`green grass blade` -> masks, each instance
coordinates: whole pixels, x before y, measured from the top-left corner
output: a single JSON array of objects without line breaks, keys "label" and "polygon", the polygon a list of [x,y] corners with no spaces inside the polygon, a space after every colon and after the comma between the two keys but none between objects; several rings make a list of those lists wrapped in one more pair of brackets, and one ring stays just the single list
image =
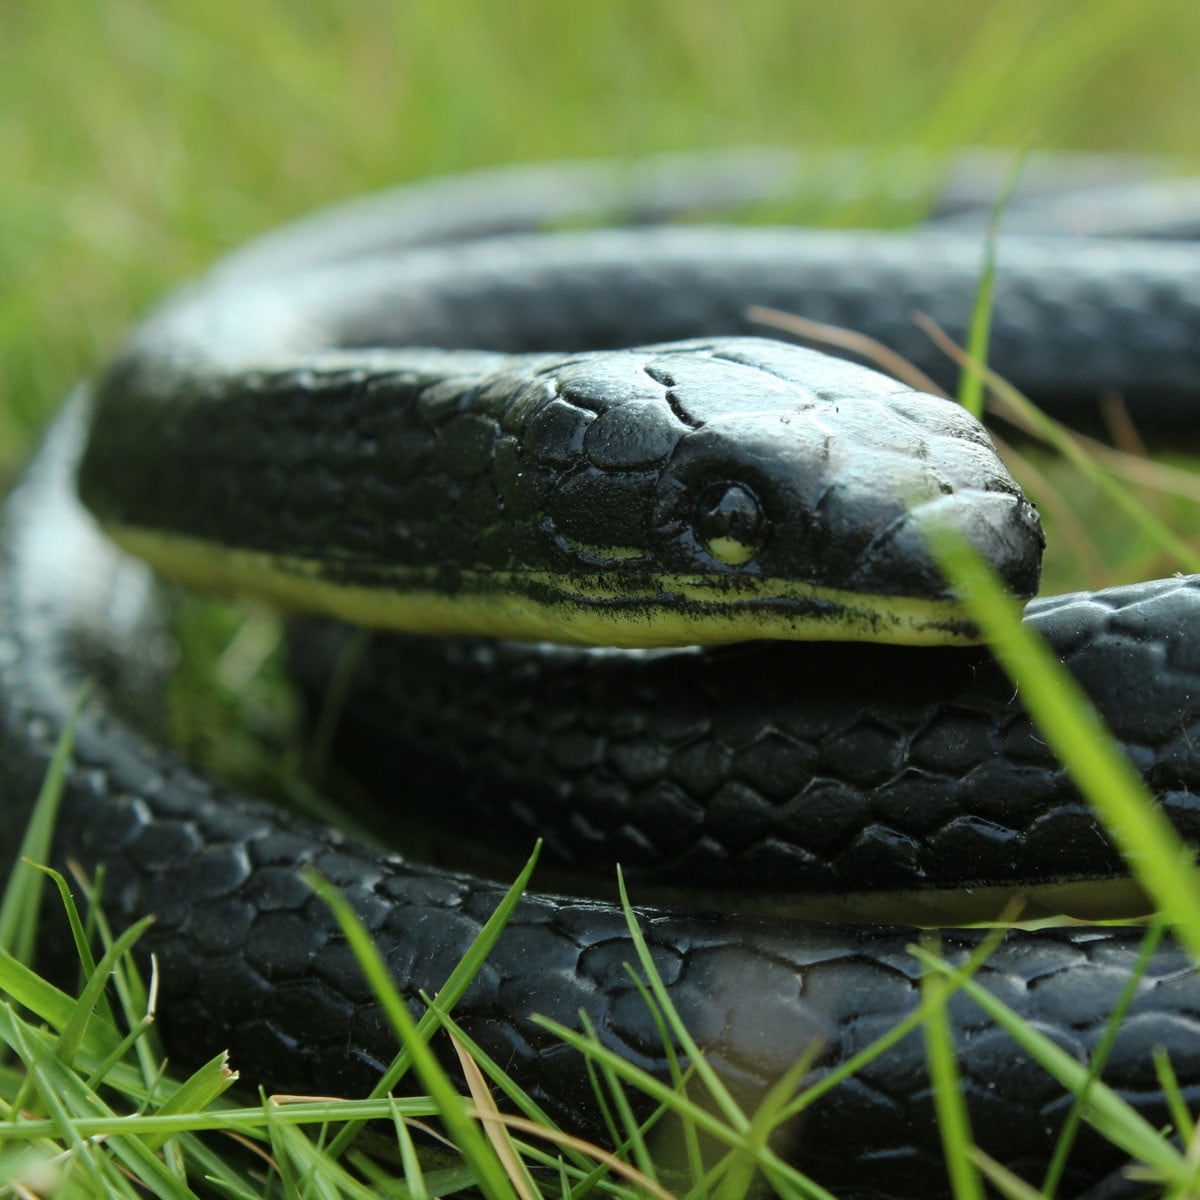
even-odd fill
[{"label": "green grass blade", "polygon": [[439,1116],[451,1137],[476,1175],[479,1188],[489,1200],[514,1200],[515,1194],[494,1151],[477,1124],[467,1115],[466,1104],[435,1057],[418,1025],[391,980],[386,965],[373,941],[350,905],[338,890],[313,871],[305,876],[315,892],[330,908],[397,1037],[399,1043],[407,1052],[421,1084],[437,1106]]},{"label": "green grass blade", "polygon": [[0,900],[0,948],[7,949],[19,962],[28,963],[32,960],[42,901],[42,882],[35,865],[49,862],[53,833],[67,769],[70,763],[78,720],[91,690],[90,685],[84,685],[76,696],[59,737],[19,849],[16,862]]},{"label": "green grass blade", "polygon": [[983,1200],[983,1191],[977,1169],[971,1155],[973,1144],[969,1118],[961,1088],[952,1029],[946,1008],[950,994],[947,978],[926,971],[921,980],[922,999],[929,1001],[931,1006],[924,1024],[926,1058],[948,1175],[954,1200]]},{"label": "green grass blade", "polygon": [[[106,1137],[126,1132],[150,1135],[162,1133],[173,1137],[192,1129],[198,1132],[228,1131],[249,1137],[260,1135],[272,1122],[293,1125],[324,1125],[349,1119],[366,1121],[391,1120],[397,1110],[407,1119],[419,1120],[436,1115],[436,1107],[427,1097],[389,1097],[373,1100],[328,1100],[281,1104],[275,1101],[244,1107],[222,1107],[204,1111],[163,1115],[156,1113],[130,1115],[106,1114],[79,1118],[76,1122],[82,1137]],[[44,1119],[31,1117],[18,1124],[0,1122],[0,1141],[24,1140],[28,1137],[53,1136],[53,1124]],[[43,1046],[47,1037],[36,1038],[37,1031],[23,1025],[23,1035],[26,1042],[36,1040]],[[52,1054],[52,1046],[45,1045],[46,1051]]]},{"label": "green grass blade", "polygon": [[[56,1053],[35,1038],[26,1038],[19,1023],[11,1012],[0,1008],[0,1035],[17,1049],[37,1083],[39,1094],[46,1104],[58,1135],[79,1155],[91,1158],[84,1150],[85,1137],[76,1126],[77,1118],[101,1116],[119,1120],[95,1092],[89,1091],[72,1071],[57,1057]],[[138,1136],[118,1132],[106,1140],[105,1145],[128,1170],[143,1180],[153,1193],[167,1200],[191,1200],[192,1194],[186,1186],[172,1175],[157,1155],[146,1147]]]},{"label": "green grass blade", "polygon": [[[627,973],[642,999],[655,1024],[667,1064],[672,1086],[681,1093],[685,1088],[692,1072],[685,1072],[680,1063],[674,1040],[671,1036],[668,1024],[648,987],[638,976],[632,965],[626,965]],[[698,1180],[704,1175],[703,1160],[696,1130],[685,1121],[682,1126],[685,1154],[692,1180]]]},{"label": "green grass blade", "polygon": [[395,1133],[403,1171],[403,1176],[412,1200],[430,1200],[430,1194],[425,1174],[407,1124],[393,1102],[393,1115],[392,1122]]},{"label": "green grass blade", "polygon": [[[96,969],[95,961],[83,922],[68,883],[60,872],[49,867],[33,864],[37,870],[53,882],[59,894],[71,930],[75,953],[80,958],[81,972],[84,977],[91,975]],[[107,1018],[111,1019],[112,1014],[106,999],[101,997],[101,1010]]]},{"label": "green grass blade", "polygon": [[751,1115],[748,1142],[757,1148],[758,1153],[732,1152],[721,1166],[725,1173],[711,1192],[717,1200],[742,1200],[752,1189],[759,1164],[760,1153],[768,1147],[771,1138],[781,1123],[781,1116],[805,1076],[811,1071],[819,1050],[814,1044],[807,1052],[799,1056],[773,1084]]},{"label": "green grass blade", "polygon": [[977,419],[982,419],[984,408],[984,376],[976,365],[987,362],[996,278],[996,251],[1002,214],[1010,201],[1026,157],[1023,151],[1015,157],[989,215],[984,241],[984,263],[973,307],[966,345],[969,357],[962,369],[957,395],[958,402]]},{"label": "green grass blade", "polygon": [[[628,1153],[639,1171],[653,1181],[658,1182],[657,1172],[646,1142],[641,1125],[633,1111],[629,1098],[620,1080],[607,1063],[601,1059],[593,1061],[596,1065],[611,1103],[613,1119],[620,1136],[613,1139],[613,1143],[622,1147],[623,1152]],[[585,1012],[581,1011],[579,1015],[583,1034],[593,1044],[599,1044],[599,1039],[593,1024]]]},{"label": "green grass blade", "polygon": [[62,1062],[70,1064],[75,1060],[89,1025],[96,1015],[94,1011],[99,997],[118,963],[154,922],[154,917],[148,916],[126,929],[107,951],[85,984],[76,1003],[70,1019],[62,1032],[56,1052]]},{"label": "green grass blade", "polygon": [[1019,687],[1021,698],[1036,724],[1081,791],[1094,806],[1147,894],[1151,896],[1195,957],[1200,958],[1200,874],[1162,810],[1103,725],[1082,688],[1033,630],[1021,621],[1019,611],[992,570],[962,539],[947,529],[929,530],[938,561],[1000,662]]},{"label": "green grass blade", "polygon": [[86,1087],[95,1088],[109,1080],[110,1075],[119,1063],[123,1062],[134,1045],[147,1034],[152,1024],[152,1018],[146,1014],[136,1023],[119,1043],[92,1069],[85,1082]]},{"label": "green grass blade", "polygon": [[620,1077],[685,1120],[693,1122],[701,1132],[707,1134],[728,1147],[755,1155],[760,1170],[770,1178],[813,1200],[836,1200],[829,1192],[778,1158],[773,1151],[755,1146],[749,1139],[746,1128],[738,1128],[725,1121],[723,1115],[704,1108],[629,1061],[616,1052],[557,1022],[541,1016],[535,1016],[534,1021],[585,1055],[603,1061]]},{"label": "green grass blade", "polygon": [[[140,1034],[131,1043],[141,1070],[143,1081],[151,1087],[160,1074],[163,1055],[156,1036],[153,1022],[145,1019],[152,1014],[152,999],[132,955],[111,952],[116,942],[100,901],[103,890],[104,874],[102,865],[96,872],[94,882],[80,877],[79,883],[88,902],[87,927],[105,948],[105,961],[111,963],[110,977],[125,1024],[132,1030],[141,1026]],[[109,1011],[106,1002],[103,1011]]]},{"label": "green grass blade", "polygon": [[[428,1005],[437,1010],[441,1024],[465,1049],[497,1089],[509,1098],[524,1117],[550,1133],[563,1132],[499,1066],[450,1016],[440,1009],[437,1001],[423,997]],[[580,1194],[587,1194],[612,1172],[612,1168],[602,1160],[597,1160],[572,1146],[568,1141],[556,1142],[562,1157],[557,1160],[560,1168],[574,1178]],[[660,1106],[638,1126],[638,1135],[644,1139],[666,1110]],[[609,1139],[623,1159],[629,1151],[612,1126]],[[550,1160],[532,1147],[527,1153],[548,1165]]]},{"label": "green grass blade", "polygon": [[1038,1190],[975,1146],[972,1150],[972,1160],[998,1193],[1007,1200],[1046,1200],[1048,1193]]},{"label": "green grass blade", "polygon": [[[483,965],[527,888],[539,857],[541,845],[539,841],[522,869],[472,943],[467,952],[455,967],[438,993],[437,998],[442,1011],[450,1012]],[[404,1047],[371,1094],[373,1099],[387,1095],[407,1070],[412,1058],[408,1049]],[[335,1157],[344,1152],[361,1130],[363,1124],[351,1122],[343,1127],[330,1145],[329,1153]],[[438,1023],[438,1014],[427,1010],[418,1023],[417,1030],[422,1039],[428,1039]],[[388,979],[387,986],[394,992]]]},{"label": "green grass blade", "polygon": [[1000,401],[998,411],[1056,450],[1111,502],[1142,530],[1149,540],[1170,554],[1188,572],[1200,572],[1200,553],[1152,512],[1117,478],[1060,423],[1046,415],[994,370],[972,359],[937,326],[919,313],[913,318],[947,354],[963,365],[972,365],[983,377],[991,391]]},{"label": "green grass blade", "polygon": [[686,1054],[699,1080],[704,1084],[724,1117],[732,1127],[744,1133],[749,1127],[749,1120],[706,1059],[677,1012],[658,972],[628,896],[623,875],[618,871],[618,884],[620,899],[628,930],[647,983],[664,1018]]},{"label": "green grass blade", "polygon": [[[1106,1085],[1097,1080],[1091,1086],[1083,1118],[1105,1137],[1130,1155],[1155,1168],[1173,1182],[1185,1182],[1189,1168],[1180,1154],[1156,1129]],[[974,980],[968,980],[963,985],[965,991],[997,1024],[1008,1032],[1018,1046],[1035,1060],[1069,1092],[1076,1093],[1088,1085],[1088,1069],[1035,1028],[1023,1020],[1002,1001]],[[953,968],[918,947],[911,950],[930,969],[946,975],[952,974]]]},{"label": "green grass blade", "polygon": [[1162,1047],[1157,1047],[1152,1051],[1156,1075],[1168,1105],[1175,1128],[1183,1144],[1190,1147],[1196,1137],[1196,1122],[1188,1108],[1166,1049]]},{"label": "green grass blade", "polygon": [[323,1146],[316,1144],[293,1127],[282,1125],[272,1127],[272,1145],[275,1160],[280,1169],[285,1195],[314,1200],[377,1200],[378,1192],[356,1178],[337,1160],[328,1155]]},{"label": "green grass blade", "polygon": [[[617,1118],[610,1100],[605,1080],[605,1074],[591,1056],[584,1056],[584,1065],[589,1088],[607,1135],[608,1143],[614,1146],[622,1146],[622,1137]],[[594,1041],[594,1035],[588,1035],[589,1044]]]},{"label": "green grass blade", "polygon": [[[237,1081],[238,1075],[228,1066],[228,1052],[222,1051],[197,1070],[175,1089],[169,1097],[156,1109],[159,1117],[195,1111],[202,1111],[223,1094]],[[152,1149],[158,1149],[168,1138],[167,1134],[153,1134],[144,1136],[145,1143]]]},{"label": "green grass blade", "polygon": [[[18,1004],[32,1012],[58,1030],[65,1030],[71,1022],[76,1012],[77,1000],[47,981],[6,952],[0,950],[0,989]],[[122,1036],[114,1025],[96,1016],[88,1027],[108,1050],[120,1042]]]},{"label": "green grass blade", "polygon": [[495,1087],[510,1100],[521,1114],[549,1128],[555,1125],[548,1114],[513,1080],[502,1069],[454,1019],[437,998],[431,998],[422,994],[422,1000],[437,1017],[439,1026],[453,1036],[465,1049]]},{"label": "green grass blade", "polygon": [[1148,928],[1134,966],[1117,997],[1101,1038],[1089,1059],[1087,1083],[1075,1094],[1042,1183],[1042,1192],[1051,1197],[1057,1193],[1092,1088],[1100,1078],[1110,1055],[1123,1022],[1131,1007],[1154,953],[1160,945],[1166,929],[1165,921],[1158,915]]},{"label": "green grass blade", "polygon": [[998,927],[989,931],[960,968],[956,968],[946,997],[923,996],[911,1012],[896,1022],[890,1029],[804,1090],[780,1115],[784,1121],[798,1114],[919,1028],[931,1012],[945,1001],[979,970],[1005,937],[1005,929]]}]

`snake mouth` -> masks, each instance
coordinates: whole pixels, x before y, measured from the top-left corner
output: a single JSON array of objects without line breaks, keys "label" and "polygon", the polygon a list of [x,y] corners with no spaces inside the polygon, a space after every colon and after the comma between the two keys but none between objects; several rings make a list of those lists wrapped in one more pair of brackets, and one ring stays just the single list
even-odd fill
[{"label": "snake mouth", "polygon": [[627,577],[587,575],[556,579],[524,579],[524,593],[557,627],[552,640],[624,647],[682,646],[759,640],[871,642],[914,645],[976,644],[981,637],[959,601],[952,597],[926,598],[870,594],[794,581],[714,575],[657,575],[638,590]]},{"label": "snake mouth", "polygon": [[381,628],[431,634],[468,635],[621,647],[677,646],[763,639],[882,642],[913,645],[974,644],[981,638],[959,602],[953,597],[922,598],[863,593],[793,581],[704,574],[636,575],[602,571],[561,575],[543,571],[478,571],[378,566],[265,553],[141,527],[106,525],[105,532],[119,546],[179,583],[203,590],[255,596],[287,612],[323,615]]}]

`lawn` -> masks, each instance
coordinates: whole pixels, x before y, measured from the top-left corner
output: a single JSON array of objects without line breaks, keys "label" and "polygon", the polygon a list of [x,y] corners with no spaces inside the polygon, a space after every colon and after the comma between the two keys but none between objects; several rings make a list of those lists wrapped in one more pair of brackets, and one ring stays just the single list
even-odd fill
[{"label": "lawn", "polygon": [[[887,149],[910,144],[950,158],[963,146],[1085,149],[1161,156],[1171,172],[1200,166],[1195,134],[1200,101],[1200,9],[1192,0],[1000,0],[970,4],[957,0],[574,0],[321,0],[232,5],[202,0],[0,0],[0,388],[0,479],[13,479],[34,437],[74,380],[95,370],[154,298],[258,232],[340,198],[428,175],[488,164],[764,144],[819,150],[848,145],[879,151],[876,181],[848,213],[806,197],[798,212],[834,224],[907,219],[885,204]],[[1157,574],[1174,566],[1154,536],[1115,509],[1104,488],[1037,458],[1094,530],[1103,563],[1058,551],[1049,568],[1053,587]],[[223,1179],[213,1191],[250,1196],[258,1177],[222,1143],[199,1144],[171,1114],[141,1126],[117,1157],[158,1195],[188,1195],[177,1164]],[[270,1117],[284,1195],[369,1193],[295,1138],[293,1124],[312,1112]],[[38,1087],[86,1109],[95,1121],[74,1126],[78,1138],[106,1129],[107,1115],[39,1042],[27,1060],[39,1062]],[[148,1086],[135,1052],[108,1079],[132,1105],[145,1105]],[[174,1106],[189,1112],[225,1087],[217,1067],[194,1079]],[[490,1195],[511,1193],[485,1147],[469,1149]],[[107,1166],[91,1168],[90,1194],[116,1195],[129,1186]],[[1194,520],[1194,509],[1148,492],[1140,496],[1167,521]],[[5,1067],[0,1089],[5,1104],[28,1100],[27,1086]],[[225,1123],[257,1138],[267,1118],[252,1108]],[[383,1194],[422,1194],[400,1134],[408,1191],[377,1179]],[[433,1192],[462,1185],[458,1168],[446,1162],[429,1182]],[[3,1035],[10,1040],[37,1036],[5,1010]],[[46,1018],[46,999],[26,980],[25,1004]],[[354,1110],[359,1117],[394,1115],[384,1101]],[[9,1156],[0,1168],[28,1181],[29,1166]],[[807,1194],[791,1177],[774,1176],[780,1194]],[[224,637],[205,616],[197,641]],[[1145,1137],[1117,1115],[1117,1137]],[[576,1157],[567,1171],[576,1185],[588,1175]],[[737,1195],[736,1170],[720,1184],[725,1196]],[[93,1056],[115,1051],[102,1029]],[[155,1153],[175,1133],[161,1169]],[[1112,774],[1103,760],[1080,769]],[[360,1178],[375,1169],[355,1159]],[[1125,808],[1113,820],[1137,823]],[[424,1118],[428,1104],[404,1110]]]},{"label": "lawn", "polygon": [[965,4],[947,0],[841,0],[837,3],[760,0],[736,6],[713,0],[618,0],[568,4],[552,0],[434,0],[216,4],[193,0],[12,0],[0,7],[0,249],[0,467],[14,468],[29,430],[38,427],[74,378],[95,368],[150,300],[224,251],[291,216],[363,190],[479,164],[764,143],[801,147],[917,145],[945,152],[973,144],[1117,149],[1194,159],[1200,12],[1187,0],[1011,0]]}]

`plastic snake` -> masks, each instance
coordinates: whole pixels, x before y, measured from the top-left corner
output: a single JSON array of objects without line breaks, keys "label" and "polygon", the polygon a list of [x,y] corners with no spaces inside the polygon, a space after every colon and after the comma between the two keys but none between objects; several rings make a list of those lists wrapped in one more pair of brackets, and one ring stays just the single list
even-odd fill
[{"label": "plastic snake", "polygon": [[[150,317],[104,375],[66,407],[7,506],[0,578],[0,781],[6,842],[13,847],[82,680],[98,682],[80,722],[56,836],[55,861],[105,866],[104,908],[118,928],[149,912],[159,918],[139,947],[161,961],[161,1030],[181,1064],[228,1046],[244,1077],[283,1091],[363,1094],[394,1054],[389,1031],[327,911],[299,874],[311,863],[343,889],[371,930],[403,992],[436,991],[502,895],[500,885],[375,850],[198,775],[144,731],[165,646],[149,569],[110,543],[76,497],[73,476],[103,528],[174,575],[199,583],[260,581],[275,600],[416,630],[683,648],[640,651],[526,648],[507,642],[380,638],[374,672],[351,702],[343,742],[362,761],[372,722],[422,749],[383,782],[418,808],[474,797],[487,842],[501,811],[517,820],[508,842],[526,852],[535,831],[565,867],[621,861],[650,884],[823,897],[864,918],[853,925],[677,908],[637,909],[674,1005],[747,1106],[805,1052],[817,1078],[891,1027],[920,1000],[913,929],[868,923],[1004,888],[1096,915],[1122,864],[984,649],[847,643],[845,639],[962,640],[970,629],[924,548],[917,513],[956,524],[1024,595],[1035,591],[1041,530],[981,432],[958,410],[856,365],[758,337],[747,307],[768,304],[874,335],[941,379],[948,367],[910,319],[918,308],[961,337],[979,279],[979,232],[855,233],[659,224],[676,213],[745,203],[792,187],[791,161],[760,153],[618,170],[588,166],[527,169],[422,185],[321,215],[236,254]],[[1200,262],[1184,220],[1173,241],[1018,236],[1002,243],[991,358],[1012,382],[1061,411],[1118,390],[1139,418],[1185,424],[1200,392]],[[576,1026],[582,1009],[606,1043],[658,1076],[668,1072],[659,1031],[623,965],[634,957],[622,913],[606,900],[528,893],[455,1017],[567,1129],[605,1137],[580,1059],[530,1020],[538,1012]],[[1178,578],[1031,602],[1027,616],[1080,679],[1186,838],[1200,834],[1195,793],[1200,712],[1200,581]],[[780,1144],[787,1157],[840,1195],[936,1196],[948,1189],[919,1034],[908,1036],[804,1113]],[[1141,943],[1141,929],[1076,925],[1008,933],[977,977],[1081,1061],[1094,1050]],[[962,996],[950,1008],[975,1137],[988,1153],[1036,1182],[1071,1100]],[[1149,1052],[1164,1044],[1189,1102],[1200,1099],[1200,979],[1170,940],[1149,964],[1103,1077],[1154,1122],[1169,1120]],[[1123,1195],[1120,1151],[1085,1131],[1063,1184],[1066,1194]],[[1101,186],[1124,170],[1083,160],[1033,177],[1032,228],[1060,183]],[[596,209],[615,213],[628,228],[527,232]],[[989,194],[968,170],[947,189],[949,208]],[[1143,232],[1116,192],[1105,233]],[[981,935],[946,929],[942,952],[960,961]]]}]

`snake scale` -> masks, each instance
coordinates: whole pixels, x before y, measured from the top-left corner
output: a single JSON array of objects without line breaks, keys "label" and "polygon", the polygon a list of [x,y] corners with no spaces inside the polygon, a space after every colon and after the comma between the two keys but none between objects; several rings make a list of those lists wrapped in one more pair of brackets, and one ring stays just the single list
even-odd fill
[{"label": "snake scale", "polygon": [[[105,524],[127,534],[149,509],[168,533],[141,546],[179,574],[236,576],[254,558],[290,557],[270,590],[284,601],[311,578],[292,561],[315,542],[344,547],[324,568],[349,590],[351,616],[390,569],[372,557],[382,537],[409,558],[424,591],[454,598],[447,629],[494,609],[490,572],[527,588],[496,629],[529,634],[534,613],[569,613],[560,634],[584,642],[620,618],[624,644],[655,641],[650,614],[673,608],[699,637],[734,642],[708,650],[527,649],[507,642],[380,637],[371,673],[351,697],[340,741],[364,774],[425,809],[473,799],[485,815],[449,818],[525,852],[536,830],[565,870],[620,860],[649,888],[719,887],[827,897],[848,890],[845,912],[904,919],[905,905],[1010,887],[1095,912],[1107,904],[1090,885],[1121,873],[1120,861],[984,649],[745,641],[758,628],[787,634],[795,613],[844,637],[876,636],[869,613],[833,618],[829,596],[855,590],[891,597],[886,621],[914,642],[964,631],[944,591],[915,617],[898,597],[941,586],[902,508],[945,510],[1025,595],[1035,590],[1040,529],[979,433],[943,401],[923,417],[907,388],[857,367],[757,337],[746,308],[764,303],[872,334],[942,380],[948,368],[910,319],[919,308],[961,337],[978,282],[978,232],[856,233],[660,224],[665,217],[750,202],[793,185],[789,158],[756,153],[660,164],[629,173],[588,165],[520,170],[420,185],[314,218],[238,252],[150,318],[104,376],[67,405],[6,507],[0,580],[0,783],[6,844],[13,846],[82,680],[98,684],[80,720],[55,843],[55,861],[106,867],[105,909],[116,926],[157,915],[139,950],[160,959],[162,1034],[178,1063],[200,1062],[226,1044],[244,1077],[276,1090],[363,1094],[393,1055],[390,1035],[328,912],[300,877],[313,864],[352,900],[405,994],[436,991],[504,892],[497,883],[376,850],[197,774],[142,729],[163,640],[149,570],[109,544],[76,498],[73,476]],[[1139,419],[1186,425],[1200,391],[1200,264],[1184,219],[1167,240],[1047,237],[1036,233],[1039,191],[1118,182],[1124,170],[1082,160],[1031,178],[1033,232],[1003,243],[992,339],[994,364],[1037,399],[1067,414],[1116,389]],[[818,1078],[889,1028],[920,1000],[913,928],[722,912],[707,900],[698,909],[639,907],[638,917],[673,1001],[718,1070],[748,1105],[806,1051]],[[582,1009],[608,1045],[660,1077],[667,1069],[659,1033],[623,965],[634,957],[622,913],[603,899],[528,893],[454,1015],[569,1130],[605,1137],[580,1060],[529,1019],[538,1012],[575,1026]],[[1026,615],[1083,683],[1185,837],[1197,838],[1200,580],[1177,578],[1031,602]],[[841,1196],[930,1197],[948,1190],[920,1035],[910,1035],[808,1109],[780,1143],[785,1156]],[[1008,933],[978,974],[982,984],[1082,1061],[1095,1049],[1142,941],[1139,927],[1071,925]],[[975,1138],[998,1161],[1037,1180],[1070,1101],[962,996],[950,1008]],[[1168,1120],[1150,1050],[1165,1045],[1189,1103],[1200,1098],[1200,981],[1183,950],[1167,940],[1142,978],[1103,1077],[1152,1121]],[[796,551],[776,509],[802,492],[773,472],[775,446],[811,447],[824,478],[797,537],[819,546],[817,578],[764,599],[741,581]],[[1063,1194],[1125,1195],[1120,1151],[1085,1131],[1068,1168]],[[241,558],[169,562],[174,545],[202,546],[232,519],[241,529]],[[615,600],[653,551],[667,554],[670,587]],[[422,749],[409,765],[373,766],[372,728]],[[618,213],[626,228],[529,232],[598,209]],[[972,168],[949,182],[948,211],[988,196]],[[961,961],[982,935],[946,928],[942,952]],[[319,630],[298,664],[311,675],[338,633]],[[1146,233],[1117,203],[1105,234]],[[569,562],[566,592],[543,571],[513,565]],[[497,534],[496,496],[517,532]],[[373,516],[398,501],[403,519]]]}]

